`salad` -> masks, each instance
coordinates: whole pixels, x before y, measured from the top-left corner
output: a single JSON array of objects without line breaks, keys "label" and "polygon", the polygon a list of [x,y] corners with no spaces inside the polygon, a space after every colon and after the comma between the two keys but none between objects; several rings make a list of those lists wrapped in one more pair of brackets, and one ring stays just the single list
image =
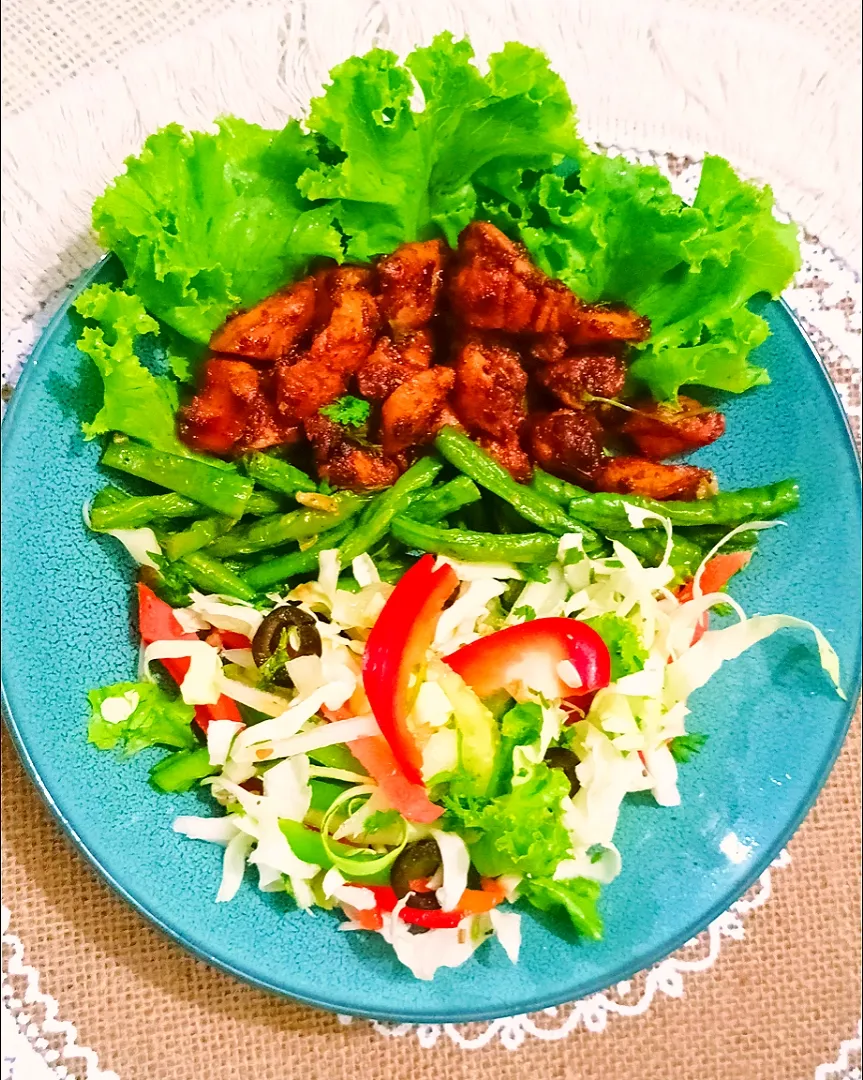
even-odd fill
[{"label": "salad", "polygon": [[722,158],[706,158],[695,203],[686,205],[657,170],[591,150],[577,137],[573,103],[541,52],[510,43],[480,71],[469,44],[443,34],[405,60],[378,49],[340,65],[304,120],[274,132],[228,117],[211,133],[159,130],[94,205],[94,228],[125,269],[122,285],[94,284],[74,301],[82,322],[78,346],[101,374],[105,400],[83,435],[104,440],[102,461],[112,480],[84,507],[87,528],[119,539],[137,565],[138,676],[90,692],[89,741],[128,756],[156,746],[169,751],[150,768],[149,783],[163,793],[204,792],[211,812],[176,817],[177,833],[224,848],[216,902],[230,902],[249,875],[262,892],[289,893],[298,908],[340,910],[339,930],[381,934],[417,979],[463,963],[491,936],[517,962],[521,919],[531,907],[553,913],[585,942],[602,937],[601,893],[622,867],[613,836],[625,796],[648,791],[660,807],[679,804],[678,770],[706,741],[690,723],[690,697],[725,663],[781,628],[811,632],[824,670],[842,695],[836,653],[815,625],[787,615],[748,615],[726,590],[731,577],[748,568],[761,537],[799,504],[793,478],[727,492],[710,469],[673,460],[724,435],[724,415],[683,386],[739,393],[770,379],[749,355],[769,331],[749,301],[781,292],[799,265],[795,227],[774,217],[771,192],[742,182]]}]

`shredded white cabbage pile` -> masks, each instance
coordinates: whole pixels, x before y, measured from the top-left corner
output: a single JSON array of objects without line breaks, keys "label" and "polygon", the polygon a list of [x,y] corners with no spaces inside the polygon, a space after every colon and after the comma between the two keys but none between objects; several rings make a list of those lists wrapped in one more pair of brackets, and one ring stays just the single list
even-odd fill
[{"label": "shredded white cabbage pile", "polygon": [[[671,525],[660,518],[670,537],[664,561],[648,569],[619,542],[610,558],[592,559],[583,552],[578,535],[564,536],[546,582],[526,581],[507,615],[498,599],[521,572],[513,566],[451,563],[461,583],[457,598],[441,615],[423,682],[418,687],[410,722],[424,748],[423,777],[428,781],[459,766],[458,718],[470,692],[439,658],[532,612],[536,617],[568,616],[582,620],[613,613],[631,623],[647,655],[643,668],[598,691],[585,718],[579,719],[571,746],[578,758],[578,791],[562,802],[563,820],[572,842],[572,856],[558,865],[554,878],[587,877],[607,884],[620,871],[621,859],[613,840],[621,804],[628,792],[650,791],[660,806],[678,805],[677,767],[668,742],[685,733],[688,695],[703,685],[721,665],[780,628],[800,628],[814,633],[823,667],[839,689],[838,659],[823,635],[808,622],[782,615],[748,617],[726,593],[702,595],[697,574],[693,599],[681,604],[672,592]],[[254,663],[248,650],[221,650],[200,640],[156,642],[147,647],[143,660],[187,655],[192,663],[180,689],[185,702],[214,704],[222,693],[266,716],[260,723],[244,728],[230,721],[212,722],[207,741],[211,763],[221,770],[207,782],[214,797],[231,812],[222,817],[179,817],[173,827],[188,837],[224,846],[222,879],[216,900],[229,901],[239,888],[247,865],[256,867],[259,887],[266,891],[288,888],[300,907],[341,905],[352,917],[341,929],[358,929],[357,914],[374,906],[372,891],[347,884],[337,868],[326,871],[297,857],[279,826],[279,820],[302,822],[309,809],[311,777],[328,776],[357,784],[356,804],[333,838],[356,842],[372,812],[389,808],[385,796],[367,776],[313,764],[309,751],[380,733],[362,687],[361,664],[365,641],[392,590],[367,554],[355,559],[352,568],[359,591],[339,589],[337,553],[323,552],[318,580],[297,587],[285,598],[273,596],[274,607],[293,600],[318,619],[323,655],[302,657],[288,664],[294,690],[256,688]],[[415,934],[398,917],[398,909],[383,916],[380,932],[418,979],[431,979],[438,968],[461,965],[488,936],[496,936],[514,962],[520,945],[519,915],[499,909],[466,918],[458,927]],[[265,614],[249,605],[194,593],[190,606],[175,613],[185,630],[217,627],[253,637]],[[404,840],[433,835],[439,846],[444,870],[436,895],[444,912],[453,909],[466,886],[470,855],[460,835],[407,823]],[[559,738],[569,715],[557,702],[542,701],[543,723],[540,741],[514,750],[515,767],[541,761],[549,745]],[[693,630],[704,613],[719,605],[731,605],[736,621],[722,629],[709,630],[693,645]],[[126,535],[119,538],[139,555],[152,539]],[[517,894],[518,876],[504,881],[510,898]],[[642,527],[646,516],[632,509],[632,527]],[[249,781],[259,781],[263,791],[249,791]]]}]

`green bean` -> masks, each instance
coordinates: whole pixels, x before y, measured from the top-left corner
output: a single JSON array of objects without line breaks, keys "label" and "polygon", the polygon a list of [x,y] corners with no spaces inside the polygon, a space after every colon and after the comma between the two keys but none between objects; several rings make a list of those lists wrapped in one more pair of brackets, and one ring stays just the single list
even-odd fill
[{"label": "green bean", "polygon": [[567,506],[571,500],[590,494],[584,489],[550,474],[536,467],[530,485],[534,490],[562,506]]},{"label": "green bean", "polygon": [[171,754],[155,764],[150,770],[149,777],[151,784],[160,791],[173,793],[178,792],[185,792],[191,789],[196,782],[219,771],[219,767],[210,765],[207,747],[192,750],[181,750]]},{"label": "green bean", "polygon": [[194,460],[156,450],[128,440],[114,442],[107,447],[102,458],[103,464],[148,481],[187,497],[222,514],[238,518],[242,515],[253,489],[253,482],[235,472],[215,469]]},{"label": "green bean", "polygon": [[[644,565],[658,566],[664,555],[666,544],[666,533],[653,530],[631,530],[611,534],[608,539],[617,540],[632,551]],[[692,576],[700,564],[706,551],[700,544],[674,533],[669,563],[675,571],[675,580],[682,581]]]},{"label": "green bean", "polygon": [[[750,520],[770,520],[795,509],[799,503],[799,490],[796,481],[787,480],[774,484],[721,493],[710,498],[690,502],[676,501],[663,502],[639,496],[608,493],[598,493],[574,499],[570,504],[570,514],[603,531],[625,530],[631,527],[625,507],[631,506],[647,510],[667,518],[676,526],[726,525],[732,527]],[[648,518],[644,524],[646,528],[662,528],[661,522]]]},{"label": "green bean", "polygon": [[554,537],[546,533],[511,534],[502,536],[488,533],[472,532],[456,529],[443,529],[417,522],[405,516],[399,516],[394,519],[391,527],[393,535],[408,547],[444,555],[464,561],[477,562],[534,563],[545,565],[552,562],[557,555],[558,542]]},{"label": "green bean", "polygon": [[266,492],[253,491],[249,498],[246,508],[246,514],[250,516],[259,517],[263,517],[282,512],[284,508],[282,501],[273,494]]},{"label": "green bean", "polygon": [[529,487],[516,482],[508,472],[465,435],[453,427],[444,427],[437,437],[435,444],[440,453],[457,469],[510,504],[520,515],[546,531],[558,536],[568,533],[581,533],[587,554],[601,546],[601,540],[593,530],[565,513],[553,500]]},{"label": "green bean", "polygon": [[[162,545],[165,555],[172,561],[213,544],[213,541],[227,533],[236,523],[235,519],[219,515],[198,519],[185,530],[168,535],[163,538]],[[218,554],[213,551],[207,554]]]},{"label": "green bean", "polygon": [[93,497],[90,503],[90,511],[116,505],[128,501],[131,497],[125,492],[113,485],[107,485],[96,493]]},{"label": "green bean", "polygon": [[93,501],[90,513],[90,526],[96,531],[106,531],[110,529],[132,529],[144,526],[155,520],[204,515],[208,510],[199,503],[180,495],[171,493],[157,496],[134,497],[124,495],[122,499],[110,503]]},{"label": "green bean", "polygon": [[256,452],[243,459],[243,466],[248,476],[252,477],[260,486],[281,494],[290,495],[300,491],[313,492],[317,490],[317,484],[306,473],[285,461],[264,453]]},{"label": "green bean", "polygon": [[339,565],[344,568],[349,566],[354,558],[366,552],[387,533],[394,518],[407,509],[414,493],[430,485],[442,467],[442,462],[431,457],[424,457],[416,461],[395,483],[392,487],[378,495],[366,509],[356,527],[339,547]]},{"label": "green bean", "polygon": [[435,523],[457,510],[481,499],[481,492],[469,477],[461,475],[452,480],[436,487],[412,500],[407,513],[412,519],[427,523]]},{"label": "green bean", "polygon": [[335,549],[353,528],[353,522],[349,520],[320,535],[317,541],[304,551],[298,551],[265,561],[247,570],[242,576],[247,585],[255,591],[261,591],[274,586],[281,585],[300,574],[315,572],[318,567],[320,551]]},{"label": "green bean", "polygon": [[[706,553],[727,536],[730,530],[727,526],[706,526],[680,529],[676,530],[676,535],[682,535],[700,545]],[[757,547],[760,533],[756,530],[746,530],[738,533],[723,545],[721,551],[728,552],[751,550]]]},{"label": "green bean", "polygon": [[299,540],[318,535],[348,519],[368,503],[368,499],[346,492],[333,496],[335,505],[333,510],[320,510],[305,508],[279,515],[264,518],[251,525],[235,529],[229,534],[218,539],[208,548],[208,552],[218,557],[251,554],[281,546],[293,540]]},{"label": "green bean", "polygon": [[253,600],[256,594],[255,589],[225,565],[200,551],[196,551],[183,556],[178,560],[183,572],[193,585],[207,592],[225,595],[248,601]]}]

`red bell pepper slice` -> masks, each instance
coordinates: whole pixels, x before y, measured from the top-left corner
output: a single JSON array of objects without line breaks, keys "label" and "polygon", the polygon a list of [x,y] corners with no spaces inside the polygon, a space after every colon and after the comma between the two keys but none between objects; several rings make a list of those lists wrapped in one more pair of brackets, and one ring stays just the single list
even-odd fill
[{"label": "red bell pepper slice", "polygon": [[430,929],[456,928],[465,916],[464,912],[457,910],[447,912],[442,910],[436,909],[431,910],[407,907],[403,907],[399,913],[399,917],[403,922],[413,925]]},{"label": "red bell pepper slice", "polygon": [[235,632],[215,628],[205,637],[206,642],[216,648],[233,650],[236,649],[251,649],[252,643],[250,639],[245,635]]},{"label": "red bell pepper slice", "polygon": [[427,553],[403,575],[385,605],[367,640],[363,658],[363,685],[374,715],[402,773],[411,783],[421,785],[422,753],[406,724],[412,704],[411,676],[417,674],[425,663],[426,653],[432,643],[439,616],[458,583],[454,570],[447,563],[434,570],[435,557]]},{"label": "red bell pepper slice", "polygon": [[[174,615],[171,606],[162,600],[144,583],[138,582],[139,612],[139,628],[142,640],[146,645],[158,640],[199,640],[195,633],[185,633]],[[225,719],[242,723],[242,718],[234,700],[222,694],[216,703],[195,706],[195,720],[201,731],[205,733],[211,720]],[[160,661],[179,687],[189,670],[190,662],[189,657],[164,658]],[[242,635],[220,631],[222,643],[225,647],[250,647],[250,642]],[[225,644],[226,637],[231,637],[244,643],[229,646]]]},{"label": "red bell pepper slice", "polygon": [[[715,556],[705,565],[700,581],[701,594],[717,592],[725,586],[732,576],[746,567],[753,556],[750,550],[730,553],[722,553]],[[695,579],[690,579],[678,588],[675,595],[681,604],[691,601],[694,595],[693,587]],[[693,645],[699,641],[709,627],[709,613],[704,611],[695,626],[692,641]]]},{"label": "red bell pepper slice", "polygon": [[197,638],[197,634],[185,632],[173,613],[172,607],[160,598],[144,582],[137,582],[139,631],[142,639],[146,645],[158,640],[193,640]]},{"label": "red bell pepper slice", "polygon": [[368,736],[347,744],[349,749],[377,783],[388,803],[408,820],[420,823],[431,823],[443,814],[443,807],[431,802],[423,784],[410,782],[399,767],[390,745],[382,736]]},{"label": "red bell pepper slice", "polygon": [[[608,649],[597,631],[573,618],[541,618],[500,630],[463,647],[444,659],[481,698],[488,697],[501,690],[514,691],[517,697],[525,688],[542,693],[547,699],[572,698],[595,692],[609,683],[611,668]],[[569,686],[559,674],[559,665],[564,661],[570,661],[582,682],[578,687]]]}]

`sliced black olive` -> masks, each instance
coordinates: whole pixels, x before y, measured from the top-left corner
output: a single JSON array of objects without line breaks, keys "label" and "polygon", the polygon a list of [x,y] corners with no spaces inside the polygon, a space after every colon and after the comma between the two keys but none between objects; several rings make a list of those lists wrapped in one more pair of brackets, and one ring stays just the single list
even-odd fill
[{"label": "sliced black olive", "polygon": [[[322,655],[322,644],[315,617],[293,603],[275,609],[264,618],[252,642],[253,657],[258,667],[263,666],[284,642],[288,657],[293,660],[301,656]],[[282,670],[271,675],[273,683],[280,686],[293,686],[292,681],[286,670]]]},{"label": "sliced black olive", "polygon": [[405,906],[412,908],[424,910],[436,910],[440,909],[440,904],[434,891],[419,893],[412,893],[406,902]]},{"label": "sliced black olive", "polygon": [[[399,899],[411,892],[411,882],[420,879],[430,879],[440,870],[442,865],[440,851],[435,840],[431,838],[425,838],[407,845],[393,863],[391,874],[391,886]],[[411,900],[419,901],[423,898],[430,897],[434,899],[433,906],[425,902],[410,903],[410,906],[421,907],[438,906],[434,893],[414,894]]]},{"label": "sliced black olive", "polygon": [[570,782],[570,796],[574,795],[580,788],[580,783],[576,774],[576,768],[579,763],[579,759],[572,751],[562,747],[550,747],[546,753],[544,759],[545,763],[551,768],[561,770]]}]

